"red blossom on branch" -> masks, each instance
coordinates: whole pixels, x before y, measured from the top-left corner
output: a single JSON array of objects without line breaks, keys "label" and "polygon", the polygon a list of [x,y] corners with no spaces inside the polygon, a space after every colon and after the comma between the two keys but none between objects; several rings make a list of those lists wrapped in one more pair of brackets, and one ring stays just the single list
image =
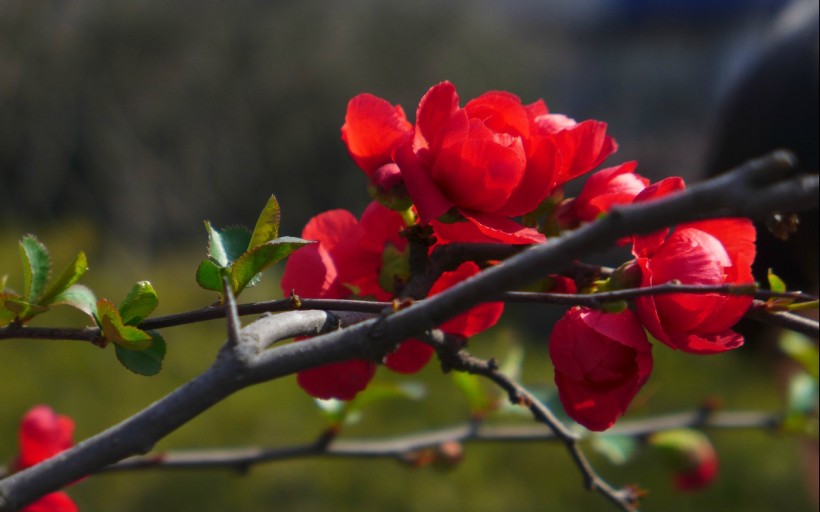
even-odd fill
[{"label": "red blossom on branch", "polygon": [[[400,214],[372,201],[358,221],[347,210],[332,210],[313,217],[302,232],[302,237],[319,243],[304,247],[289,257],[281,283],[284,294],[294,292],[303,297],[344,299],[356,296],[371,296],[381,300],[389,300],[394,297],[395,284],[407,278],[407,240],[400,235],[406,225]],[[366,387],[376,372],[376,365],[372,361],[352,360],[322,366],[299,372],[296,379],[299,385],[313,397],[349,400]],[[468,338],[494,325],[502,314],[503,303],[485,303],[447,322],[441,327],[446,333]],[[425,366],[432,356],[434,349],[423,343],[412,339],[399,344],[396,350],[385,357],[384,364],[391,370],[402,373],[415,373]],[[434,295],[479,272],[479,266],[467,261],[452,272],[444,272],[432,286],[429,295]]]},{"label": "red blossom on branch", "polygon": [[449,81],[432,86],[419,103],[412,140],[407,137],[407,125],[402,109],[368,94],[358,95],[349,104],[342,136],[354,161],[373,179],[378,168],[385,167],[384,175],[390,178],[390,187],[394,186],[395,170],[390,164],[397,164],[407,191],[418,211],[422,223],[427,224],[451,211],[457,212],[490,239],[507,243],[522,244],[544,241],[543,235],[511,219],[531,212],[558,186],[593,169],[616,149],[615,141],[605,134],[606,124],[598,121],[587,121],[580,123],[560,114],[550,114],[542,100],[525,106],[516,95],[501,91],[491,91],[471,100],[462,109],[454,86]]},{"label": "red blossom on branch", "polygon": [[555,325],[549,339],[549,354],[555,368],[555,381],[563,407],[572,419],[591,430],[600,431],[610,428],[620,416],[624,414],[630,402],[647,380],[652,370],[651,346],[636,315],[630,309],[619,313],[609,313],[578,307],[570,309]]},{"label": "red blossom on branch", "polygon": [[[73,446],[73,437],[74,423],[70,417],[56,414],[50,407],[43,405],[38,405],[29,410],[24,416],[20,426],[19,437],[20,452],[11,471],[15,472],[28,468],[48,459]],[[22,512],[75,512],[79,509],[65,492],[54,492],[46,495],[24,508]]]},{"label": "red blossom on branch", "polygon": [[[671,234],[666,230],[645,236],[634,237],[632,250],[641,273],[641,286],[657,285],[674,280],[690,285],[754,284],[751,268],[755,255],[755,229],[750,220],[733,218],[694,222],[677,226]],[[655,338],[671,347],[698,354],[717,353],[743,345],[743,337],[731,329],[747,311],[753,300],[749,295],[705,294],[669,294],[656,296],[643,296],[635,300],[637,312],[645,326]],[[639,194],[635,201],[650,199],[683,189],[683,181],[678,178],[670,178],[649,187]]]},{"label": "red blossom on branch", "polygon": [[576,226],[580,223],[593,221],[616,205],[621,204],[629,204],[649,184],[649,180],[634,172],[638,162],[632,161],[598,171],[588,177],[580,193],[563,208],[562,217],[563,222],[570,226]]}]

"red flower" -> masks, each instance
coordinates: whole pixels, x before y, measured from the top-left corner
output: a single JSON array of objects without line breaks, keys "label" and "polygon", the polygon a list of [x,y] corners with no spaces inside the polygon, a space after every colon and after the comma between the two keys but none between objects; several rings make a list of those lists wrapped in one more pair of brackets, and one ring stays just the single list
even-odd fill
[{"label": "red flower", "polygon": [[[562,115],[549,114],[543,101],[524,106],[518,97],[506,92],[492,91],[470,101],[461,109],[454,85],[443,81],[429,90],[419,103],[413,140],[407,139],[407,126],[403,111],[371,95],[360,95],[351,100],[342,134],[352,156],[372,179],[378,168],[394,162],[399,166],[405,186],[419,213],[422,223],[426,224],[454,208],[487,236],[506,243],[530,243],[544,241],[542,235],[509,219],[533,211],[557,186],[598,166],[617,146],[605,133],[606,125],[596,121],[576,122]],[[393,167],[383,175],[393,178]]]},{"label": "red flower", "polygon": [[[406,260],[407,241],[400,235],[404,222],[402,216],[373,201],[363,213],[360,222],[346,210],[334,210],[320,214],[309,221],[301,237],[319,242],[301,249],[289,257],[281,283],[283,291],[286,295],[292,290],[305,298],[349,298],[355,296],[372,296],[379,300],[390,300],[393,296],[393,283],[407,277],[402,274]],[[361,360],[352,360],[326,365],[300,372],[297,377],[298,384],[314,397],[349,400],[366,387],[374,375],[376,367],[373,362]],[[504,310],[501,302],[480,305],[441,326],[447,333],[470,337],[494,325]],[[385,367],[401,373],[416,373],[427,363],[433,354],[433,348],[416,340],[407,340],[385,358]],[[478,266],[472,262],[463,264],[453,272],[444,272],[432,287],[430,294],[435,294],[479,272]]]},{"label": "red flower", "polygon": [[604,169],[589,176],[578,196],[570,202],[565,213],[565,222],[571,225],[576,225],[581,222],[588,222],[593,221],[616,205],[631,203],[635,197],[639,193],[649,184],[649,180],[633,172],[638,164],[634,161]]},{"label": "red flower", "polygon": [[[387,300],[391,295],[379,286],[383,255],[386,245],[393,245],[402,251],[407,242],[398,235],[403,223],[400,215],[374,202],[365,211],[360,222],[347,210],[334,210],[323,213],[311,219],[302,232],[302,237],[319,243],[304,247],[289,257],[281,282],[284,295],[294,291],[299,295],[308,298],[344,299],[353,296],[356,289],[361,295],[372,295],[381,300]],[[357,359],[329,364],[299,372],[297,376],[297,383],[311,396],[324,399],[335,398],[349,401],[360,391],[364,389],[375,374],[376,364],[370,361]]]},{"label": "red flower", "polygon": [[610,428],[625,411],[633,398],[647,380],[652,370],[651,346],[635,314],[628,310],[615,314],[577,307],[571,309],[556,323],[550,336],[549,347],[550,356],[555,368],[555,380],[564,409],[570,417],[590,430],[601,431]]},{"label": "red flower", "polygon": [[[20,451],[12,470],[14,472],[22,470],[35,465],[69,448],[73,445],[72,437],[74,428],[74,424],[70,417],[58,415],[50,408],[44,405],[38,405],[29,410],[25,415],[21,423],[19,434]],[[24,512],[76,512],[78,508],[67,494],[59,492],[46,495],[23,509]]]},{"label": "red flower", "polygon": [[[751,266],[755,256],[755,229],[750,220],[733,218],[702,221],[678,225],[672,234],[665,230],[645,236],[634,237],[633,252],[642,277],[641,286],[649,286],[677,280],[685,285],[753,284]],[[672,294],[641,297],[635,300],[637,312],[645,326],[654,337],[671,347],[698,354],[717,353],[743,345],[743,337],[731,330],[752,304],[752,296],[716,294]],[[665,180],[648,188],[637,197],[636,201],[643,200],[642,196],[656,197],[683,187],[680,178],[672,181]]]},{"label": "red flower", "polygon": [[342,130],[342,139],[345,143],[352,158],[361,169],[372,179],[381,166],[392,163],[392,152],[397,146],[411,138],[413,134],[413,126],[407,119],[401,106],[393,106],[388,102],[370,94],[360,94],[349,101]]},{"label": "red flower", "polygon": [[58,415],[50,408],[44,405],[37,405],[27,412],[22,421],[19,434],[20,452],[15,467],[18,471],[30,467],[59,453],[73,446],[72,434],[73,435],[74,424],[70,417]]},{"label": "red flower", "polygon": [[[495,325],[502,315],[504,306],[501,302],[482,303],[467,312],[449,320],[440,326],[441,330],[448,334],[469,338]],[[432,347],[416,340],[411,339],[399,345],[398,350],[388,355],[385,361],[385,366],[400,373],[415,373],[425,366],[434,352]],[[473,262],[464,262],[456,270],[449,272],[444,272],[434,284],[427,296],[433,296],[480,272],[478,265]]]}]

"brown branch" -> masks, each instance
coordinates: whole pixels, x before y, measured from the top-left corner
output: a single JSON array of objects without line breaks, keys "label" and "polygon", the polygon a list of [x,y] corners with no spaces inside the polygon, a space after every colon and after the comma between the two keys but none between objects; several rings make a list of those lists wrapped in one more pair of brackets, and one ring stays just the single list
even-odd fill
[{"label": "brown branch", "polygon": [[[356,458],[393,458],[402,461],[411,460],[414,452],[439,447],[447,443],[536,442],[554,442],[560,439],[553,432],[537,425],[512,425],[496,426],[472,422],[441,429],[378,439],[334,439],[329,443],[324,442],[324,436],[316,442],[284,447],[255,447],[176,451],[133,457],[102,469],[100,473],[153,469],[164,470],[193,469],[230,469],[243,472],[258,464],[313,457]],[[781,414],[758,411],[737,411],[715,412],[705,415],[699,410],[619,422],[606,435],[623,435],[641,438],[657,432],[682,428],[691,428],[731,430],[748,429],[773,430],[780,424]]]}]

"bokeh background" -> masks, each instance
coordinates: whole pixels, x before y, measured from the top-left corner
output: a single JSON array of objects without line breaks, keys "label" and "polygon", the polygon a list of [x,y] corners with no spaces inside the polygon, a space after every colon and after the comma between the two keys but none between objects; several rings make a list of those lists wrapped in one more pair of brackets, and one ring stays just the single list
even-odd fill
[{"label": "bokeh background", "polygon": [[[16,241],[33,231],[48,245],[58,268],[81,249],[88,253],[92,268],[83,282],[117,303],[137,280],[150,279],[160,295],[159,315],[200,307],[215,298],[195,285],[193,274],[205,251],[204,218],[218,225],[251,224],[271,193],[277,194],[283,210],[282,233],[297,235],[310,216],[331,207],[360,213],[368,200],[363,176],[348,157],[338,135],[348,98],[366,90],[403,106],[412,119],[419,97],[435,82],[452,80],[465,100],[492,88],[513,91],[527,103],[543,97],[551,110],[579,119],[604,119],[621,148],[610,162],[638,159],[640,173],[652,178],[678,174],[692,181],[703,175],[722,99],[742,68],[762,47],[782,0],[662,1],[636,0],[489,1],[485,0],[216,1],[146,0],[139,2],[11,0],[0,3],[0,271],[14,288],[22,284]],[[69,489],[82,510],[335,510],[458,511],[603,510],[607,503],[582,489],[579,475],[560,446],[532,445],[467,446],[464,462],[452,470],[410,469],[393,461],[312,460],[266,465],[242,476],[220,471],[116,474],[89,478]],[[127,417],[208,367],[224,337],[220,323],[166,330],[170,350],[161,376],[143,379],[118,366],[112,352],[72,342],[0,341],[0,461],[15,454],[17,422],[28,407],[41,402],[75,418],[79,440]],[[638,483],[649,490],[646,510],[810,510],[803,482],[800,441],[763,432],[719,432],[712,435],[723,467],[715,485],[697,495],[675,493],[661,462],[649,453],[619,468],[593,455],[602,472],[616,483]],[[730,408],[782,408],[782,382],[766,351],[697,358],[658,348],[653,378],[632,406],[630,417],[691,409],[714,397]],[[157,450],[254,444],[276,446],[309,441],[323,429],[323,417],[290,378],[249,389],[212,409],[159,444]],[[426,399],[375,404],[345,436],[390,435],[465,421],[469,410],[449,379],[432,366],[411,379],[427,385]],[[562,311],[512,310],[514,319],[474,340],[476,353],[503,356],[513,339],[526,345],[525,384],[550,391],[552,378],[545,343],[551,320]],[[278,268],[242,300],[277,298]],[[38,324],[83,325],[82,316],[71,312],[53,312]],[[402,381],[380,371],[380,381]]]}]

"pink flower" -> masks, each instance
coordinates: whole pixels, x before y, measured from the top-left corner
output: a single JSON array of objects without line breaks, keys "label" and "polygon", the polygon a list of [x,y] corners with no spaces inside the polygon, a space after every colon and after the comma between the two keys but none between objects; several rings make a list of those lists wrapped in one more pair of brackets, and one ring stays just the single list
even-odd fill
[{"label": "pink flower", "polygon": [[550,357],[555,368],[555,380],[563,407],[572,419],[591,430],[602,431],[611,427],[620,416],[624,414],[630,402],[647,380],[652,370],[651,346],[635,314],[628,310],[613,314],[574,306],[554,326],[549,342]]},{"label": "pink flower", "polygon": [[[755,256],[755,228],[749,219],[730,218],[679,224],[671,234],[666,230],[633,238],[633,252],[642,277],[641,286],[650,286],[677,280],[686,285],[752,284],[754,280],[750,269]],[[641,297],[635,300],[637,312],[642,322],[653,336],[670,347],[698,354],[717,353],[743,345],[743,337],[730,329],[747,311],[752,302],[752,296],[712,294],[671,294]],[[659,196],[683,188],[683,182],[678,178],[665,180],[648,188],[636,197],[636,201]]]},{"label": "pink flower", "polygon": [[[22,470],[35,465],[73,446],[73,438],[74,422],[69,417],[56,414],[50,407],[43,405],[38,405],[29,410],[24,416],[20,426],[19,437],[20,451],[12,470],[14,472]],[[23,512],[76,512],[78,508],[67,494],[60,492],[54,492],[46,495],[24,508]]]}]

